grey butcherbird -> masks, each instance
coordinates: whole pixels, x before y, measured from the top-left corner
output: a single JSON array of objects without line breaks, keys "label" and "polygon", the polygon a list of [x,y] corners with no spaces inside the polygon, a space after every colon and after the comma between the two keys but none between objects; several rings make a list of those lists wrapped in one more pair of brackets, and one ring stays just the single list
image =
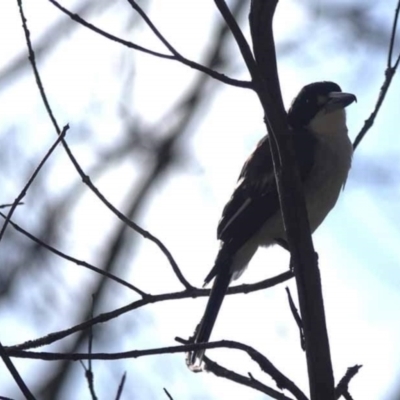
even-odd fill
[{"label": "grey butcherbird", "polygon": [[[286,239],[281,217],[278,195],[270,152],[269,136],[267,135],[259,143],[256,149],[243,166],[236,188],[224,209],[217,230],[217,235],[221,245],[213,267],[205,279],[205,285],[215,278],[204,315],[194,334],[194,343],[203,343],[208,342],[224,297],[231,281],[239,277],[243,272],[259,246],[268,246],[279,243],[286,248]],[[351,164],[352,156],[352,145],[348,136],[345,108],[356,100],[355,95],[342,92],[339,86],[332,82],[317,82],[305,86],[294,100],[288,112],[288,122],[292,135],[299,171],[303,186],[311,232],[315,231],[335,205],[341,189],[345,184]],[[200,368],[204,350],[197,350],[188,355],[188,365],[196,371]]]}]

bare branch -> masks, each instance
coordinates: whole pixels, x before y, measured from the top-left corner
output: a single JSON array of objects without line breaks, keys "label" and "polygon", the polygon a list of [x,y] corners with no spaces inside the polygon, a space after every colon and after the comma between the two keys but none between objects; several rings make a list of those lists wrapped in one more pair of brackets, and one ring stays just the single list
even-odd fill
[{"label": "bare branch", "polygon": [[[241,343],[232,341],[221,340],[214,342],[194,344],[187,344],[174,346],[170,346],[140,350],[134,350],[122,352],[110,353],[68,353],[46,352],[36,352],[17,349],[13,346],[4,347],[8,355],[12,357],[28,359],[38,359],[47,361],[64,360],[78,361],[81,360],[112,360],[138,358],[158,355],[182,353],[199,349],[233,348],[247,352],[247,346]],[[188,343],[184,339],[175,338],[183,343]]]},{"label": "bare branch", "polygon": [[0,342],[0,356],[13,378],[16,383],[24,396],[27,400],[35,400],[35,398],[29,389],[20,375],[18,371],[12,362],[8,354],[7,353],[6,349]]},{"label": "bare branch", "polygon": [[[87,28],[108,39],[133,49],[158,57],[170,60],[174,60],[201,72],[202,72],[219,81],[226,84],[237,87],[251,89],[252,87],[251,82],[238,80],[228,77],[225,75],[186,58],[181,55],[174,50],[175,54],[171,55],[160,53],[146,48],[125,40],[117,37],[91,24],[82,18],[77,14],[75,14],[65,8],[55,0],[49,0],[52,4],[75,21],[81,24]],[[167,44],[168,42],[164,39]]]},{"label": "bare branch", "polygon": [[384,81],[380,89],[377,101],[374,109],[370,115],[365,121],[363,126],[357,136],[353,144],[353,150],[357,150],[356,149],[368,131],[373,125],[380,109],[384,101],[389,88],[397,69],[400,62],[400,51],[396,60],[392,66],[393,49],[395,41],[396,32],[397,28],[397,23],[400,11],[400,0],[398,0],[397,6],[395,12],[392,28],[391,38],[390,38],[388,55],[387,64]]},{"label": "bare branch", "polygon": [[[129,227],[157,245],[167,258],[171,265],[171,266],[177,277],[186,289],[192,288],[189,282],[185,279],[172,255],[163,243],[149,232],[140,227],[124,215],[112,205],[92,183],[89,177],[84,172],[75,158],[66,141],[61,137],[64,148],[75,168],[81,177],[83,181],[112,212]],[[27,26],[26,19],[23,10],[21,0],[18,0],[21,18],[23,26],[31,64],[39,91],[47,112],[58,135],[62,135],[59,126],[52,110],[42,83],[36,63],[34,51],[31,43],[29,30]]]},{"label": "bare branch", "polygon": [[167,396],[169,400],[173,400],[173,398],[166,388],[163,388],[164,392]]},{"label": "bare branch", "polygon": [[234,37],[239,48],[243,58],[252,77],[253,81],[255,80],[258,75],[258,70],[252,53],[250,47],[247,42],[240,28],[224,0],[214,0],[215,3],[230,29]]},{"label": "bare branch", "polygon": [[216,375],[216,376],[224,378],[251,388],[259,391],[269,396],[274,399],[283,400],[294,400],[277,391],[270,387],[251,377],[246,377],[235,372],[227,369],[218,364],[210,359],[206,356],[203,357],[205,364],[206,362],[207,370],[209,371]]},{"label": "bare branch", "polygon": [[7,215],[5,219],[4,223],[0,232],[0,242],[4,235],[5,231],[14,212],[16,208],[21,202],[25,196],[26,196],[27,192],[39,173],[46,162],[57,147],[59,143],[63,140],[66,133],[70,126],[66,125],[57,139],[47,152],[43,159],[41,160],[39,164],[35,169],[32,175],[20,193],[16,198]]},{"label": "bare branch", "polygon": [[[51,361],[58,360],[109,360],[126,359],[165,354],[171,354],[192,351],[201,348],[213,349],[218,348],[231,348],[240,350],[246,352],[252,359],[258,363],[262,370],[272,376],[277,382],[280,387],[288,390],[295,395],[297,400],[308,400],[297,386],[282,374],[261,354],[254,349],[239,342],[227,341],[219,341],[207,343],[183,345],[143,350],[136,350],[118,353],[94,353],[90,354],[84,353],[76,353],[68,354],[45,352],[36,352],[24,351],[7,348],[9,355],[13,357],[33,359],[38,359]],[[205,357],[207,369],[215,374],[256,389],[261,391],[276,399],[291,400],[291,399],[279,392],[263,384],[252,377],[247,378],[226,369],[220,369],[218,365]]]},{"label": "bare branch", "polygon": [[118,388],[115,400],[120,400],[122,394],[126,379],[126,373],[125,371],[122,377],[119,385]]},{"label": "bare branch", "polygon": [[[91,354],[83,353],[76,353],[68,354],[45,352],[35,352],[16,350],[9,347],[7,351],[11,357],[47,360],[51,361],[58,360],[109,360],[126,359],[165,354],[171,354],[191,351],[201,349],[230,348],[246,352],[260,367],[263,371],[269,375],[276,381],[277,385],[280,389],[286,389],[292,393],[298,400],[307,400],[307,398],[301,390],[290,380],[285,376],[264,356],[253,348],[244,344],[238,342],[222,340],[221,341],[197,344],[189,344],[151,349],[130,351],[117,353],[95,353]],[[265,393],[276,399],[291,400],[279,392],[261,383],[253,378],[243,377],[231,371],[224,369],[220,369],[218,365],[205,357],[207,369],[215,374],[256,389]],[[175,339],[186,344],[188,342],[181,339]]]},{"label": "bare branch", "polygon": [[287,293],[289,305],[291,311],[294,319],[297,325],[299,330],[300,340],[301,347],[304,352],[305,350],[305,346],[304,331],[302,321],[297,309],[292,298],[290,291],[288,287],[285,288],[285,289]]},{"label": "bare branch", "polygon": [[397,6],[395,10],[393,23],[392,26],[391,38],[390,39],[388,55],[387,64],[388,67],[391,67],[392,65],[393,48],[394,48],[396,34],[397,28],[397,24],[400,11],[400,1],[398,1]]},{"label": "bare branch", "polygon": [[18,2],[21,19],[27,45],[30,63],[32,67],[37,86],[39,90],[42,100],[45,106],[46,110],[57,133],[59,135],[61,134],[61,130],[55,118],[46,95],[40,76],[36,63],[35,55],[30,38],[30,32],[27,25],[27,21],[23,9],[22,4],[22,0],[17,0]]},{"label": "bare branch", "polygon": [[[144,298],[136,301],[113,311],[101,314],[87,321],[62,331],[58,331],[37,339],[28,341],[22,344],[8,347],[8,349],[16,349],[23,350],[31,348],[35,348],[53,343],[77,332],[88,329],[89,327],[99,323],[104,323],[123,314],[150,304],[154,304],[162,301],[175,300],[187,298],[206,297],[210,295],[211,289],[203,289],[193,288],[178,292],[167,293],[156,295],[148,295]],[[253,284],[234,286],[228,289],[227,294],[249,293],[254,291],[263,290],[267,288],[272,287],[287,280],[292,278],[293,274],[289,271],[272,278]]]},{"label": "bare branch", "polygon": [[[298,388],[296,384],[292,381],[276,368],[268,358],[250,346],[238,342],[226,340],[215,342],[213,342],[213,347],[203,347],[203,344],[196,344],[197,348],[190,350],[196,350],[204,348],[215,348],[214,346],[220,347],[230,348],[246,352],[250,357],[250,358],[258,364],[262,371],[269,375],[276,383],[279,389],[286,389],[291,393],[299,400],[307,400],[307,398],[303,392]],[[181,343],[187,343],[189,342],[176,337],[177,341]]]},{"label": "bare branch", "polygon": [[[279,81],[272,24],[277,1],[271,1],[253,0],[251,4],[250,23],[253,42],[253,49],[259,73],[262,78],[255,82],[255,87],[264,111],[267,128],[272,137],[271,144],[271,151],[278,190],[281,210],[296,280],[300,308],[304,329],[311,399],[333,399],[334,393],[334,381],[325,316],[320,276],[316,254],[314,250],[302,186],[294,154],[293,144],[290,138],[286,114],[283,104]],[[289,140],[281,140],[285,135]]]},{"label": "bare branch", "polygon": [[[98,398],[95,391],[94,382],[94,376],[92,366],[92,359],[88,359],[88,367],[86,368],[84,364],[82,364],[84,368],[85,372],[85,376],[88,384],[90,394],[92,398],[92,400],[98,400]],[[93,338],[93,327],[89,327],[88,348],[88,354],[92,354]],[[92,294],[92,300],[91,317],[93,318],[94,297]]]},{"label": "bare branch", "polygon": [[171,253],[161,240],[129,219],[107,200],[107,199],[92,182],[89,176],[86,175],[70,149],[65,139],[63,142],[65,150],[78,173],[81,176],[82,180],[92,191],[110,211],[129,227],[138,233],[142,236],[155,244],[167,258],[174,272],[178,279],[186,289],[194,288],[185,278]]},{"label": "bare branch", "polygon": [[362,366],[363,365],[356,365],[354,366],[349,368],[344,376],[340,381],[337,386],[335,390],[335,399],[337,400],[347,392],[348,392],[348,387],[352,378],[356,375]]},{"label": "bare branch", "polygon": [[[94,266],[82,260],[80,260],[64,253],[31,234],[13,221],[9,220],[9,224],[16,230],[34,242],[43,247],[54,254],[64,259],[74,263],[78,265],[93,271],[110,279],[134,291],[144,298],[147,294],[135,286],[128,282],[108,272]],[[7,218],[4,214],[0,212],[0,217]]]}]

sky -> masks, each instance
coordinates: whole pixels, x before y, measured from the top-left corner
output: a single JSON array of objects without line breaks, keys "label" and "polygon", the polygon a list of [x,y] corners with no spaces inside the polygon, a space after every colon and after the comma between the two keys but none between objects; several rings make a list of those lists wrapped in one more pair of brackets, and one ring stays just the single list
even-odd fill
[{"label": "sky", "polygon": [[[400,100],[400,81],[396,76],[377,120],[355,154],[349,179],[336,207],[313,237],[319,258],[335,378],[339,380],[349,366],[362,363],[363,367],[351,384],[351,392],[355,399],[388,400],[399,375],[400,357],[400,320],[397,316],[400,299],[398,208],[398,152],[397,124],[393,124]],[[218,87],[193,123],[193,131],[185,140],[185,155],[176,168],[153,192],[139,223],[161,239],[173,254],[188,280],[199,287],[212,265],[217,249],[216,228],[223,206],[229,198],[242,165],[264,132],[261,106],[252,92],[214,82]],[[140,124],[150,130],[164,120],[166,132],[170,122],[162,119],[197,73],[180,64],[129,51],[80,27],[76,32],[64,36],[52,56],[38,60],[50,102],[61,124],[70,123],[68,138],[83,167],[89,168],[99,155],[89,148],[94,135],[100,150],[113,145],[121,130],[120,110],[127,110],[140,117]],[[279,4],[274,27],[278,48],[280,78],[286,107],[304,84],[320,80],[332,80],[340,84],[343,90],[357,95],[358,102],[348,108],[349,136],[354,139],[374,105],[384,74],[387,50],[373,45],[354,45],[347,43],[346,28],[338,22],[336,30],[324,22],[325,2],[315,2],[318,13],[311,17],[302,6],[287,2]],[[267,356],[306,392],[307,386],[305,359],[298,342],[298,331],[290,314],[284,284],[267,291],[229,297],[225,300],[212,339],[231,339],[248,343]],[[165,398],[161,389],[166,386],[175,399],[263,398],[260,394],[207,373],[191,374],[186,368],[182,354],[138,359],[128,373],[126,399],[131,392],[140,398]],[[30,71],[26,70],[9,83],[0,84],[1,134],[5,138],[13,127],[15,146],[10,146],[6,156],[13,159],[13,149],[24,148],[26,158],[43,155],[54,139],[54,134],[43,107]],[[197,61],[213,40],[209,28],[217,17],[213,2],[169,0],[151,3],[149,13],[157,26],[182,54]],[[188,337],[200,319],[206,298],[163,303],[140,311],[144,329],[131,340],[126,334],[111,346],[116,351],[174,345],[176,336]],[[114,219],[98,200],[85,191],[64,227],[66,252],[85,260],[97,260]],[[166,259],[151,243],[141,240],[121,262],[129,270],[127,279],[151,293],[161,293],[179,288]],[[0,339],[3,344],[15,344],[68,326],[52,318],[41,325],[34,314],[24,318],[23,313],[3,304],[0,308]],[[0,33],[8,38],[0,44],[0,72],[26,48],[16,3],[8,0],[0,14]],[[139,158],[130,162],[124,161],[96,180],[96,184],[113,203],[123,209],[128,186],[124,182],[137,178],[144,161]],[[284,271],[288,268],[288,256],[281,248],[260,249],[238,284],[254,282]],[[91,274],[61,263],[60,275],[67,282],[70,293],[58,293],[61,298],[54,313],[68,314],[73,299],[82,301]],[[62,16],[48,1],[24,2],[34,44]],[[77,178],[61,149],[46,172],[46,181],[56,201]],[[93,16],[92,21],[113,33],[129,36],[127,12],[132,10],[121,0],[105,13]],[[274,384],[241,354],[226,350],[216,350],[209,354],[244,375],[249,371],[264,382]],[[106,398],[116,387],[123,369],[118,365],[111,371],[106,363],[95,363],[98,378],[98,392]],[[391,23],[395,2],[388,2],[370,10],[368,17],[377,26]],[[156,50],[164,49],[144,27],[134,30],[133,40]],[[24,175],[19,179],[4,179],[3,203],[9,202],[20,191]],[[232,43],[227,50],[235,56],[235,68],[227,73],[240,79],[249,79],[237,50]],[[19,397],[3,366],[0,375],[0,395]],[[81,399],[89,398],[82,371],[76,368],[71,379]],[[116,76],[126,77],[134,68],[134,85],[123,100]],[[35,383],[34,363],[17,361],[17,365],[30,385]],[[113,309],[133,301],[130,292],[111,292]],[[287,53],[283,44],[298,36],[304,40],[303,48]],[[123,327],[133,323],[127,315],[117,320]],[[17,214],[22,222],[29,218],[28,209]],[[64,1],[64,5],[72,9],[80,2]],[[287,284],[295,294],[294,282]],[[71,398],[65,393],[62,400]]]}]

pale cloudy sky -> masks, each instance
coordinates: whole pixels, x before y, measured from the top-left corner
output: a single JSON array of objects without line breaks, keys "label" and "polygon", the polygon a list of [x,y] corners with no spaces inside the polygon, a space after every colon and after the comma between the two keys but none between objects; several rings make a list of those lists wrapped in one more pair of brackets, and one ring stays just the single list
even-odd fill
[{"label": "pale cloudy sky", "polygon": [[[400,81],[395,78],[379,117],[356,153],[348,183],[335,209],[314,236],[314,243],[319,253],[335,376],[338,380],[349,366],[361,363],[364,367],[350,385],[353,398],[367,400],[386,399],[399,374],[400,358],[400,319],[398,315],[400,300],[398,180],[389,178],[389,182],[377,180],[368,167],[372,161],[380,168],[398,171],[398,124],[392,123],[398,112]],[[223,205],[229,197],[243,162],[264,132],[261,109],[253,92],[221,85],[217,96],[212,95],[187,142],[187,149],[194,159],[184,159],[185,166],[157,187],[140,223],[166,243],[191,283],[199,286],[211,266],[218,246],[214,233]],[[115,83],[115,70],[131,57],[135,58],[135,86],[132,92],[132,103],[143,124],[150,127],[160,120],[192,79],[195,72],[179,64],[124,50],[121,62],[121,47],[79,27],[77,32],[63,38],[62,44],[49,59],[39,61],[47,92],[61,124],[71,123],[70,140],[86,132],[73,130],[84,122],[106,147],[120,127],[115,109],[121,89]],[[282,55],[280,69],[284,98],[286,106],[304,84],[319,80],[334,80],[345,90],[357,94],[358,103],[348,108],[349,133],[353,139],[372,109],[382,81],[387,52],[366,46],[350,50],[344,50],[346,37],[340,30],[329,30],[318,16],[310,20],[303,8],[290,2],[280,2],[275,26],[277,41],[283,42],[296,35],[308,37],[304,52],[295,51],[291,56]],[[224,304],[212,338],[244,341],[265,354],[303,389],[307,391],[305,360],[298,343],[298,332],[287,305],[284,284],[264,292],[229,297]],[[258,399],[260,394],[205,373],[194,375],[187,370],[181,355],[135,360],[134,376],[128,375],[127,385],[148,391],[141,382],[154,375],[154,387],[167,387],[175,399],[235,398]],[[158,27],[180,52],[189,58],[198,59],[212,40],[208,28],[217,16],[213,2],[173,0],[152,1],[149,13]],[[28,69],[16,81],[0,90],[1,127],[25,121],[23,130],[16,132],[17,140],[26,142],[33,152],[42,154],[55,137]],[[206,299],[191,299],[157,305],[141,312],[148,323],[133,344],[128,337],[120,338],[116,351],[174,345],[174,336],[186,337],[191,334],[203,311]],[[69,252],[87,260],[94,259],[112,217],[94,197],[85,194],[68,227]],[[166,260],[151,243],[142,240],[129,264],[135,262],[130,278],[138,286],[153,293],[179,288]],[[24,50],[24,39],[16,3],[9,0],[0,7],[0,31],[4,39],[0,46],[0,71]],[[286,270],[289,258],[280,248],[260,251],[238,283],[253,282]],[[49,325],[42,329],[28,324],[3,307],[1,311],[0,340],[5,344],[12,344],[51,332]],[[33,39],[39,38],[61,15],[48,1],[24,1]],[[121,205],[125,174],[136,176],[139,160],[135,166],[123,164],[96,182],[109,199]],[[211,354],[240,373],[253,372],[256,377],[273,384],[242,355],[222,350]],[[66,158],[60,157],[48,178],[56,194],[76,177]],[[124,2],[120,1],[106,13],[92,18],[98,25],[117,34],[122,31],[120,15]],[[391,23],[395,2],[372,9],[371,18],[377,23]],[[134,35],[135,41],[153,49],[163,49],[145,29]],[[1,366],[0,396],[16,393],[6,371]],[[28,383],[35,382],[30,362],[17,362]],[[74,149],[85,167],[92,162],[83,143]],[[90,398],[81,371],[75,373],[76,387],[82,387],[82,399]],[[62,271],[71,284],[80,282],[85,273]],[[106,397],[115,390],[100,380],[97,390]],[[10,183],[2,202],[8,202],[19,190]],[[122,305],[132,301],[131,294],[116,293],[117,302]],[[161,391],[140,395],[136,398],[164,398]],[[237,52],[237,76],[247,78]],[[96,363],[98,369],[107,371],[107,364]],[[63,1],[71,9],[79,2]]]}]

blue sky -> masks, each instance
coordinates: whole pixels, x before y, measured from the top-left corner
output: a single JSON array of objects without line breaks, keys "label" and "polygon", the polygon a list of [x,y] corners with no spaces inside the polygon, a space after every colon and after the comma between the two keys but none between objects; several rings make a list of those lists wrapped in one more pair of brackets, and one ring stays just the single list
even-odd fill
[{"label": "blue sky", "polygon": [[[351,384],[352,396],[366,400],[387,399],[399,373],[400,357],[400,320],[397,316],[400,299],[398,208],[398,124],[393,122],[397,116],[400,97],[400,80],[396,76],[384,105],[373,127],[356,152],[347,185],[336,207],[313,237],[319,255],[331,347],[336,380],[353,364],[363,364],[363,368]],[[123,111],[138,118],[139,124],[156,137],[165,135],[173,121],[163,118],[198,73],[180,64],[132,52],[80,28],[75,32],[65,36],[51,56],[38,60],[49,97],[60,123],[72,125],[67,137],[83,167],[88,168],[98,160],[101,151],[114,144],[121,134],[121,115]],[[234,186],[242,164],[264,133],[261,108],[254,93],[215,82],[218,88],[203,105],[182,145],[180,162],[154,190],[139,223],[161,239],[168,246],[191,283],[200,286],[213,262],[218,246],[215,232],[220,213]],[[343,90],[357,94],[358,103],[348,108],[349,134],[353,140],[374,105],[384,74],[387,48],[378,48],[372,40],[355,45],[347,43],[349,36],[344,25],[327,24],[322,16],[310,17],[301,6],[283,2],[279,6],[275,24],[283,97],[287,106],[303,85],[312,81],[331,80],[338,82]],[[306,392],[307,386],[305,360],[298,343],[298,333],[287,304],[284,284],[267,291],[229,297],[224,303],[213,337],[238,340],[250,344],[265,354]],[[206,373],[193,375],[186,369],[182,355],[138,359],[129,368],[127,385],[141,390],[138,398],[164,398],[157,388],[167,387],[175,398],[262,398],[259,394]],[[31,73],[28,69],[0,91],[0,106],[4,111],[0,125],[3,138],[13,129],[15,144],[8,155],[12,160],[14,147],[24,158],[14,163],[32,162],[44,153],[54,139],[54,134],[39,98]],[[85,301],[91,282],[91,274],[67,263],[59,263],[55,273],[64,285],[58,293],[57,310],[47,309],[45,322],[39,323],[37,314],[25,314],[23,304],[31,300],[29,293],[12,305],[17,311],[10,312],[10,303],[0,305],[0,340],[5,344],[14,344],[77,323],[67,318],[75,302]],[[129,316],[120,317],[110,331],[125,333],[109,349],[116,351],[174,345],[174,336],[189,337],[202,314],[206,299],[191,299],[160,304],[139,312],[142,328],[132,341],[124,329],[134,322]],[[170,1],[152,3],[150,14],[158,27],[180,52],[189,58],[199,60],[212,41],[210,27],[217,17],[213,2]],[[64,251],[88,261],[99,262],[115,219],[94,196],[86,190],[62,226]],[[180,288],[166,259],[151,243],[141,239],[120,262],[128,280],[152,294]],[[108,199],[124,210],[129,183],[140,178],[145,159],[139,156],[116,164],[95,182]],[[133,31],[126,30],[129,8],[122,0],[105,13],[93,16],[91,20],[103,28],[154,49],[163,49],[143,26]],[[8,2],[0,16],[0,29],[9,39],[0,45],[0,73],[25,47],[16,3]],[[281,249],[260,250],[238,283],[253,282],[286,271],[289,257]],[[76,174],[60,148],[47,170],[45,184],[56,202],[76,180]],[[34,3],[25,1],[26,13],[34,42],[61,16],[50,3],[43,0]],[[218,360],[245,374],[250,371],[266,382],[270,382],[243,355],[221,350],[210,353]],[[97,362],[98,393],[114,392],[123,366]],[[386,3],[370,9],[368,16],[377,26],[391,23],[395,4]],[[15,178],[3,176],[3,204],[17,196],[25,177],[25,169]],[[99,312],[106,311],[133,301],[132,293],[123,290],[108,293],[109,300]],[[248,79],[236,47],[231,44],[226,51],[236,55],[234,66],[227,74]],[[82,370],[77,367],[71,379],[81,398],[89,398]],[[34,363],[18,362],[18,366],[30,385],[35,383]],[[0,395],[13,395],[16,389],[1,366],[0,387],[7,391]],[[285,53],[283,44],[300,37],[301,48]],[[29,195],[25,209],[18,210],[18,221],[30,221]],[[124,79],[134,72],[133,88],[123,88]],[[70,9],[79,2],[64,2]],[[66,316],[60,320],[54,317],[58,312]],[[319,2],[320,12],[324,11],[324,2]],[[289,286],[294,294],[295,288],[292,281]]]}]

